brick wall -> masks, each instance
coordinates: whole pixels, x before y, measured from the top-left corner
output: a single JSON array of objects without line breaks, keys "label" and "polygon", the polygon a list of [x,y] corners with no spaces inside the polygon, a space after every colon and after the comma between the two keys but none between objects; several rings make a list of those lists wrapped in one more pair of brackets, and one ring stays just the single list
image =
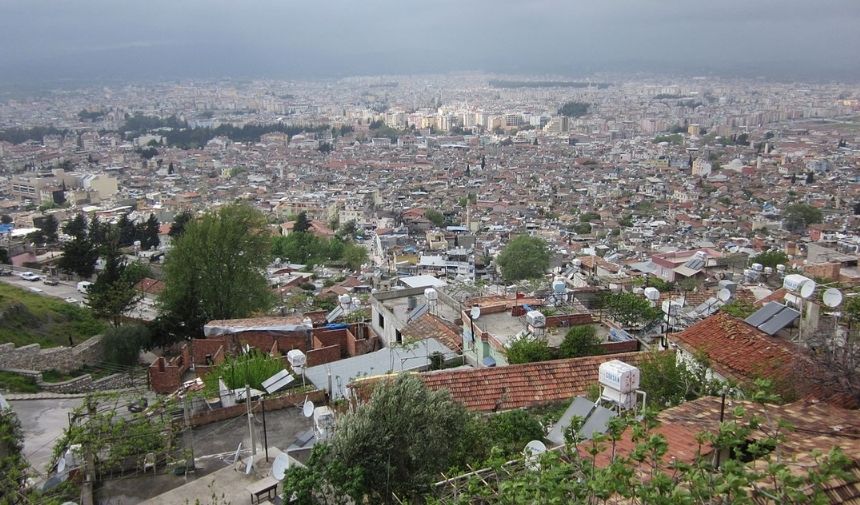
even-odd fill
[{"label": "brick wall", "polygon": [[[324,391],[320,390],[309,391],[296,394],[287,394],[271,398],[266,398],[265,403],[265,407],[267,411],[279,410],[285,408],[301,406],[306,398],[318,405],[322,405],[326,400],[326,395]],[[230,407],[224,407],[209,411],[208,410],[192,416],[191,421],[192,426],[200,426],[241,416],[246,414],[247,408],[245,404],[241,404]],[[255,402],[253,411],[257,414],[261,411],[260,402]]]},{"label": "brick wall", "polygon": [[633,339],[628,341],[618,342],[609,342],[601,343],[600,346],[602,350],[602,354],[614,354],[631,352],[635,352],[639,351],[640,343],[638,340]]},{"label": "brick wall", "polygon": [[809,277],[816,277],[831,280],[839,280],[841,272],[841,264],[837,262],[831,262],[833,263],[828,263],[812,265],[804,265],[804,274]]},{"label": "brick wall", "polygon": [[308,351],[306,354],[307,358],[307,366],[309,367],[332,362],[341,359],[341,347],[338,345],[333,345],[331,346],[323,347]]},{"label": "brick wall", "polygon": [[206,361],[207,354],[214,362],[214,356],[221,350],[226,350],[229,340],[225,337],[213,337],[215,338],[193,339],[191,344],[192,360],[196,367],[205,367],[209,366]]},{"label": "brick wall", "polygon": [[149,376],[150,386],[153,391],[164,394],[173,392],[181,385],[183,374],[191,367],[191,358],[190,351],[187,344],[183,344],[180,355],[169,360],[162,357],[157,358],[150,366],[148,370]]}]

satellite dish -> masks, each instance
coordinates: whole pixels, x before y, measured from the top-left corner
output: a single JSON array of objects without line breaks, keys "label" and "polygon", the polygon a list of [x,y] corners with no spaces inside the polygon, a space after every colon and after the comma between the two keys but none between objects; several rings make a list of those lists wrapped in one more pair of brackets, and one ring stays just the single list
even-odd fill
[{"label": "satellite dish", "polygon": [[723,302],[727,302],[731,297],[731,293],[728,289],[724,288],[723,288],[718,291],[717,296],[718,299]]},{"label": "satellite dish", "polygon": [[813,293],[817,286],[813,280],[809,280],[802,285],[800,289],[800,296],[805,299],[807,299],[811,297]]},{"label": "satellite dish", "polygon": [[481,312],[480,307],[476,305],[471,308],[470,315],[471,319],[478,319],[480,316]]},{"label": "satellite dish", "polygon": [[544,443],[538,440],[531,440],[526,446],[523,451],[526,458],[526,467],[531,470],[539,470],[540,468],[539,459],[541,454],[545,453],[547,449]]},{"label": "satellite dish", "polygon": [[306,400],[303,405],[302,411],[304,416],[309,418],[313,415],[314,409],[315,407],[313,402],[309,400]]},{"label": "satellite dish", "polygon": [[289,459],[287,454],[281,453],[275,459],[273,463],[272,470],[272,476],[279,481],[284,479],[286,471],[289,469]]},{"label": "satellite dish", "polygon": [[830,308],[834,308],[838,306],[842,303],[843,297],[841,291],[835,288],[828,288],[823,295],[823,301],[824,305]]}]

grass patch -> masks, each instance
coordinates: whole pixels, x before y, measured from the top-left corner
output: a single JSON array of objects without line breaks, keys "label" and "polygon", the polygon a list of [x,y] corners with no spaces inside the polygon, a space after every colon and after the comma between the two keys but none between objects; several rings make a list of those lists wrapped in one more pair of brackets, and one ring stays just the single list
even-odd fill
[{"label": "grass patch", "polygon": [[39,387],[37,386],[34,378],[13,373],[10,372],[0,371],[0,390],[12,393],[35,393],[40,391]]},{"label": "grass patch", "polygon": [[77,344],[105,330],[106,324],[93,316],[89,309],[76,306],[56,298],[41,295],[0,282],[0,342],[11,342],[18,346],[37,343],[44,347],[52,347],[69,344],[70,335]]},{"label": "grass patch", "polygon": [[[95,380],[120,372],[129,373],[131,369],[111,368],[104,368],[100,366],[94,366],[86,365],[78,369],[67,373],[52,369],[48,370],[42,372],[42,377],[44,382],[51,383],[63,382],[88,374]],[[142,374],[146,372],[140,367],[136,367],[140,369],[134,373]]]}]

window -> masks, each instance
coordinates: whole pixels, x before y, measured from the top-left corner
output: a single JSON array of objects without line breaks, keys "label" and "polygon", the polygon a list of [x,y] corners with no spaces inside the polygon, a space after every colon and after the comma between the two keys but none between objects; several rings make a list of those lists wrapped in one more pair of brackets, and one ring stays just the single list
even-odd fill
[{"label": "window", "polygon": [[378,316],[378,326],[383,329],[385,328],[385,320],[383,314],[379,313]]},{"label": "window", "polygon": [[402,343],[402,335],[400,331],[399,330],[395,330],[395,338],[397,343]]}]

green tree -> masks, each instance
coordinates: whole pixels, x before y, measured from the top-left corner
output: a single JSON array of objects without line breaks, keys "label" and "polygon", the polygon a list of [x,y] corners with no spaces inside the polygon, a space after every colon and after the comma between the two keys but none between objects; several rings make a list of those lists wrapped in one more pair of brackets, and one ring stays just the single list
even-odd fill
[{"label": "green tree", "polygon": [[30,502],[21,499],[28,466],[23,454],[24,438],[19,419],[11,408],[0,409],[0,503],[8,504],[25,503]]},{"label": "green tree", "polygon": [[295,223],[292,231],[300,233],[306,232],[310,229],[311,225],[310,221],[308,218],[307,213],[303,211],[299,213],[295,220]]},{"label": "green tree", "polygon": [[175,239],[183,234],[185,229],[186,224],[193,218],[191,212],[186,210],[181,212],[174,217],[174,220],[168,233],[169,236],[173,239]]},{"label": "green tree", "polygon": [[720,311],[740,319],[745,319],[751,315],[757,310],[755,306],[748,302],[738,299],[736,299],[731,301],[731,302],[720,307]]},{"label": "green tree", "polygon": [[587,222],[581,222],[573,225],[572,229],[576,234],[581,235],[586,235],[592,232],[592,225]]},{"label": "green tree", "polygon": [[507,360],[509,364],[519,364],[546,361],[553,359],[553,354],[546,341],[530,335],[524,335],[512,340],[505,352]]},{"label": "green tree", "polygon": [[823,218],[821,210],[808,204],[794,204],[787,207],[783,212],[782,216],[785,229],[792,232],[801,232],[805,230],[808,225],[813,224],[821,223]]},{"label": "green tree", "polygon": [[165,261],[164,276],[165,288],[160,297],[160,316],[173,327],[175,335],[200,335],[204,324],[210,320],[248,317],[271,306],[273,299],[263,272],[269,263],[271,244],[266,218],[260,212],[244,204],[231,204],[204,215],[188,223],[184,234],[176,240]]},{"label": "green tree", "polygon": [[595,328],[590,325],[573,326],[567,333],[559,348],[559,357],[564,358],[569,358],[595,355],[601,353],[600,340],[597,336]]},{"label": "green tree", "polygon": [[97,215],[94,215],[90,220],[88,227],[88,237],[95,247],[100,247],[105,244],[106,239],[110,226],[108,223],[102,224]]},{"label": "green tree", "polygon": [[5,224],[10,224],[13,222],[13,218],[8,214],[4,214],[0,215],[0,223]]},{"label": "green tree", "polygon": [[559,114],[565,116],[573,118],[584,116],[588,113],[589,104],[581,102],[571,101],[564,104],[558,111]]},{"label": "green tree", "polygon": [[115,232],[114,237],[103,248],[103,258],[105,266],[95,282],[88,290],[88,303],[94,314],[98,317],[108,319],[115,327],[120,325],[124,316],[130,312],[140,301],[143,297],[143,293],[136,289],[136,285],[142,278],[141,269],[128,267],[125,258],[119,250]]},{"label": "green tree", "polygon": [[344,248],[342,255],[343,262],[353,271],[358,271],[363,264],[367,263],[368,257],[367,248],[354,244],[347,244]]},{"label": "green tree", "polygon": [[783,251],[772,249],[761,253],[752,258],[753,263],[758,263],[766,267],[775,268],[778,264],[787,265],[789,260],[788,256]]},{"label": "green tree", "polygon": [[75,238],[86,238],[87,234],[87,223],[84,214],[78,213],[73,219],[64,224],[63,231],[65,234]]},{"label": "green tree", "polygon": [[57,264],[60,269],[68,274],[75,274],[83,278],[88,278],[92,276],[95,271],[95,266],[99,256],[96,246],[84,236],[75,236],[73,239],[64,243],[62,249],[62,254]]},{"label": "green tree", "polygon": [[340,227],[337,231],[337,236],[344,241],[353,240],[358,232],[357,225],[355,220],[349,220]]},{"label": "green tree", "polygon": [[118,240],[120,246],[125,247],[131,246],[134,243],[136,234],[136,228],[133,222],[129,218],[127,214],[123,214],[120,218],[117,224],[117,228],[119,232]]},{"label": "green tree", "polygon": [[501,273],[505,282],[513,282],[525,279],[530,279],[542,277],[549,266],[550,258],[550,252],[545,241],[541,238],[521,235],[516,237],[507,244],[496,259],[496,263],[501,269]]},{"label": "green tree", "polygon": [[58,240],[58,234],[59,224],[56,218],[52,215],[48,215],[42,222],[42,230],[48,243],[56,243]]},{"label": "green tree", "polygon": [[486,431],[484,440],[501,450],[503,455],[507,458],[520,456],[524,447],[532,440],[541,440],[545,437],[543,427],[538,419],[524,410],[519,409],[495,414],[486,421]]},{"label": "green tree", "polygon": [[660,317],[661,313],[657,308],[651,306],[648,300],[635,294],[626,292],[619,293],[609,293],[602,296],[600,302],[601,308],[606,311],[609,316],[616,321],[626,326],[631,326],[644,325]]},{"label": "green tree", "polygon": [[434,226],[438,227],[442,227],[445,223],[445,218],[443,214],[433,209],[427,209],[424,213],[424,217],[430,221]]},{"label": "green tree", "polygon": [[291,467],[284,481],[284,488],[289,495],[296,493],[298,504],[323,503],[322,495],[339,495],[350,498],[355,503],[391,503],[393,494],[416,502],[431,483],[438,479],[441,472],[457,465],[466,429],[471,417],[462,404],[453,400],[447,390],[430,391],[417,376],[403,374],[378,384],[369,402],[358,407],[354,412],[342,414],[332,439],[327,443],[317,444],[305,468]]},{"label": "green tree", "polygon": [[150,341],[151,337],[149,328],[142,325],[125,325],[127,326],[108,328],[101,339],[105,349],[105,361],[111,364],[124,367],[129,366],[134,366],[139,363],[140,353],[142,350],[150,347]]},{"label": "green tree", "polygon": [[667,352],[651,351],[639,365],[640,371],[640,388],[647,393],[648,403],[660,409],[680,404],[686,401],[693,400],[703,395],[717,393],[720,386],[715,382],[710,381],[705,377],[706,364],[697,360],[689,368],[685,363],[678,360],[674,352]]},{"label": "green tree", "polygon": [[160,243],[159,233],[160,223],[154,214],[150,213],[148,220],[144,223],[142,236],[140,237],[142,250],[158,249]]}]

